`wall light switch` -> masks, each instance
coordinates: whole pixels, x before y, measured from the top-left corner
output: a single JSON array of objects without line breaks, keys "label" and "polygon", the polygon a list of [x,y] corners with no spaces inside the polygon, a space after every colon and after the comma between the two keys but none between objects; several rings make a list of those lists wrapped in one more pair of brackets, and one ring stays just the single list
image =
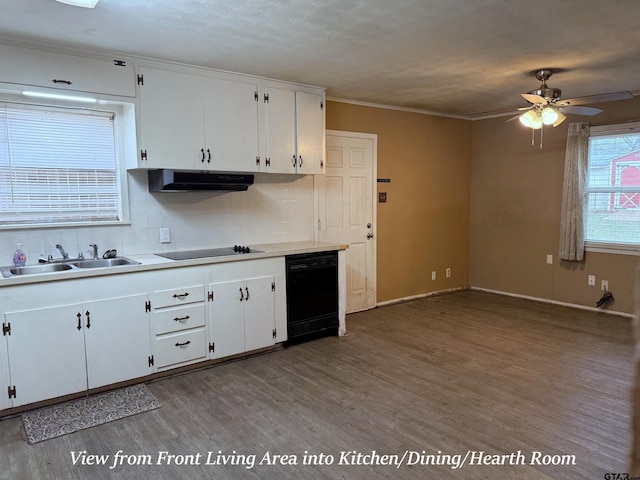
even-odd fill
[{"label": "wall light switch", "polygon": [[378,199],[379,203],[386,203],[387,201],[387,193],[385,192],[379,192],[378,196],[379,200]]},{"label": "wall light switch", "polygon": [[549,264],[553,264],[553,255],[551,254],[547,254],[546,259],[546,263]]},{"label": "wall light switch", "polygon": [[432,271],[431,278],[432,280],[436,280],[436,271]]},{"label": "wall light switch", "polygon": [[170,233],[170,232],[169,228],[159,228],[159,235],[160,243],[164,244],[169,243],[171,242]]},{"label": "wall light switch", "polygon": [[596,280],[595,275],[588,275],[588,285],[591,286],[595,286],[596,282]]}]

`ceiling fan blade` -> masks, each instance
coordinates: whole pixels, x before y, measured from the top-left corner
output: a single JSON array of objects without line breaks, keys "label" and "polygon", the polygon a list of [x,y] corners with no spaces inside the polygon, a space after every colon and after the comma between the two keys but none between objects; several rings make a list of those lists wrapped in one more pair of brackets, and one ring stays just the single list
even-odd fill
[{"label": "ceiling fan blade", "polygon": [[626,91],[617,92],[579,97],[571,99],[563,100],[557,102],[557,106],[570,105],[587,105],[597,103],[607,102],[621,100],[630,99],[634,97],[633,93]]},{"label": "ceiling fan blade", "polygon": [[514,116],[506,120],[504,123],[507,123],[517,119],[521,116],[519,115],[515,115],[517,116]]},{"label": "ceiling fan blade", "polygon": [[567,106],[562,106],[558,108],[559,110],[565,114],[591,116],[596,115],[602,112],[603,110],[598,108],[581,106],[569,105],[565,105]]},{"label": "ceiling fan blade", "polygon": [[547,104],[547,100],[545,100],[542,96],[531,94],[521,94],[522,97],[529,102],[533,104],[540,104],[545,105]]}]

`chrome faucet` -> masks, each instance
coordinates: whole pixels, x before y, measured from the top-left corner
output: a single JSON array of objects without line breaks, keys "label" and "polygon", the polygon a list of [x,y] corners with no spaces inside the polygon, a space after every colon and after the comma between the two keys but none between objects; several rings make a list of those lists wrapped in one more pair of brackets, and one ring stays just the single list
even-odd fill
[{"label": "chrome faucet", "polygon": [[94,243],[90,244],[90,246],[93,250],[93,259],[98,259],[98,245]]},{"label": "chrome faucet", "polygon": [[66,252],[61,244],[56,244],[56,248],[59,250],[62,255],[62,256],[64,259],[68,259],[69,257],[68,253]]}]

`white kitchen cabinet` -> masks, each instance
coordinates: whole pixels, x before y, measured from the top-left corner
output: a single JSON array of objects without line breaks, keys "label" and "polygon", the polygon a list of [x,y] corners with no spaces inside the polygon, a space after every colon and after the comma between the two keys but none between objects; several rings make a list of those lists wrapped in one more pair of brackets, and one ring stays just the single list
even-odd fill
[{"label": "white kitchen cabinet", "polygon": [[0,45],[0,82],[22,86],[44,87],[70,91],[131,97],[135,97],[135,86],[133,66],[126,62],[116,58],[104,60],[61,54],[5,45]]},{"label": "white kitchen cabinet", "polygon": [[256,171],[257,159],[259,155],[258,142],[258,116],[257,85],[249,83],[228,81],[211,78],[204,78],[204,106],[205,144],[207,152],[207,162],[209,150],[211,154],[211,162],[206,164],[208,169],[218,171],[247,172]]},{"label": "white kitchen cabinet", "polygon": [[140,110],[137,123],[139,151],[135,168],[165,168],[183,170],[235,171],[241,172],[255,171],[258,154],[258,139],[257,86],[250,83],[229,81],[197,75],[142,67],[139,71]]},{"label": "white kitchen cabinet", "polygon": [[10,329],[10,334],[5,335],[9,360],[10,394],[14,407],[139,377],[151,373],[149,366],[149,320],[145,305],[148,298],[145,294],[96,301],[48,308],[6,313],[4,317],[5,326]]},{"label": "white kitchen cabinet", "polygon": [[323,174],[325,171],[325,163],[324,158],[325,152],[325,123],[324,102],[323,95],[298,91],[296,93],[296,114],[297,158],[296,173],[303,174]]},{"label": "white kitchen cabinet", "polygon": [[321,174],[325,171],[324,164],[325,125],[324,102],[324,95],[271,87],[265,89],[262,97],[261,128],[261,166],[260,171],[274,173]]},{"label": "white kitchen cabinet", "polygon": [[273,276],[265,276],[256,278],[227,282],[216,283],[209,286],[210,298],[209,322],[210,334],[210,358],[219,358],[265,347],[275,345],[275,313],[274,304],[275,280]]}]

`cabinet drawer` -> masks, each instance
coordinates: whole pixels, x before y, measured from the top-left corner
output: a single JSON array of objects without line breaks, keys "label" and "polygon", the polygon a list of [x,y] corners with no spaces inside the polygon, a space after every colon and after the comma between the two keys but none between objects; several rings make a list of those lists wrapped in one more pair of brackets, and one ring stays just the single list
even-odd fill
[{"label": "cabinet drawer", "polygon": [[153,316],[155,327],[155,331],[156,335],[164,334],[204,326],[205,324],[205,307],[203,303],[198,303],[177,307],[173,307],[154,311]]},{"label": "cabinet drawer", "polygon": [[204,301],[204,286],[195,286],[154,292],[154,309],[172,306],[187,304]]},{"label": "cabinet drawer", "polygon": [[194,330],[162,336],[157,338],[154,358],[157,368],[161,368],[199,359],[206,359],[206,340],[204,327]]}]

